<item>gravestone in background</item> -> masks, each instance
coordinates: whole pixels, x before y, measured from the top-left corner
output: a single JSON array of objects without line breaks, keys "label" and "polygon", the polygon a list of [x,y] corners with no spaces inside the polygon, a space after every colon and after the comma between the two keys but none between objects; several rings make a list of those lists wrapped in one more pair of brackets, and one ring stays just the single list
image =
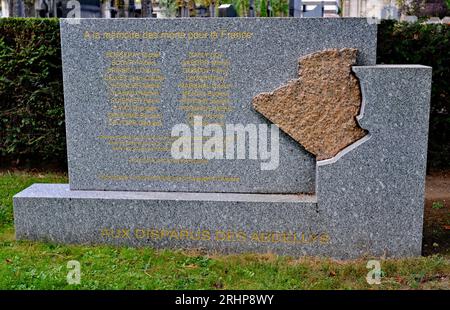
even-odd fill
[{"label": "gravestone in background", "polygon": [[221,17],[237,17],[237,13],[236,10],[232,4],[223,4],[218,7],[218,16]]},{"label": "gravestone in background", "polygon": [[[344,258],[372,255],[407,256],[420,255],[431,74],[430,67],[402,65],[389,66],[375,65],[376,43],[376,26],[363,19],[344,19],[251,18],[247,19],[81,19],[78,24],[61,20],[61,33],[70,185],[36,184],[13,197],[17,239],[48,240],[66,243],[108,244],[180,248],[201,248],[226,252],[271,252],[294,255],[321,255]],[[242,125],[243,131],[236,131],[222,137],[229,125]],[[188,129],[187,144],[178,136]]]}]

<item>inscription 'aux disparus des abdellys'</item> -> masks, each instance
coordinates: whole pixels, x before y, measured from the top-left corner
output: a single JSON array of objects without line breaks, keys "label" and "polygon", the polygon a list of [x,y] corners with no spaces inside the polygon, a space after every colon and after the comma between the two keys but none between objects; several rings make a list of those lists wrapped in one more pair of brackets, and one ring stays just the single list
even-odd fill
[{"label": "inscription 'aux disparus des abdellys'", "polygon": [[359,82],[352,71],[352,65],[356,64],[357,49],[349,48],[342,49],[330,49],[310,54],[299,59],[298,78],[290,81],[286,84],[269,93],[261,93],[254,97],[252,103],[254,108],[272,122],[278,125],[281,129],[298,142],[308,151],[315,155],[317,160],[322,160],[332,158],[340,151],[366,135],[367,131],[360,127],[356,119],[361,107],[361,94]]}]

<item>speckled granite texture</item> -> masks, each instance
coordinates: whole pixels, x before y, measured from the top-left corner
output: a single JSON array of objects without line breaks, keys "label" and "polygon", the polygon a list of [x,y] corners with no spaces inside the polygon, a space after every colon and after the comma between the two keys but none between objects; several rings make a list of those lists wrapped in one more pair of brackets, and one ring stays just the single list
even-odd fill
[{"label": "speckled granite texture", "polygon": [[369,134],[330,160],[320,161],[317,166],[317,193],[319,210],[326,219],[329,229],[335,231],[336,243],[346,244],[347,250],[359,254],[368,253],[378,256],[409,256],[420,255],[421,250],[427,150],[431,77],[432,68],[418,65],[378,65],[365,67],[354,67],[353,69],[360,81],[363,97],[363,108],[358,119],[361,126],[368,130]]},{"label": "speckled granite texture", "polygon": [[[61,22],[62,51],[69,173],[71,189],[83,190],[187,191],[206,192],[295,193],[312,193],[315,186],[315,157],[286,134],[280,133],[279,167],[275,170],[262,171],[260,159],[220,160],[177,162],[171,160],[169,137],[174,124],[189,123],[191,114],[204,115],[206,122],[241,124],[271,124],[252,108],[251,101],[255,95],[272,90],[298,75],[298,57],[329,48],[355,47],[359,52],[357,64],[362,65],[376,64],[376,25],[368,24],[366,19],[348,19],[244,18],[226,19],[216,18],[186,19],[82,19],[79,25]],[[202,96],[182,95],[184,91],[197,92],[203,89],[188,88],[199,81],[191,79],[206,75],[210,78],[224,78],[210,83],[228,87],[211,90],[230,93],[219,97],[209,96],[208,103],[199,102]],[[144,83],[146,88],[125,88],[138,82],[118,79],[129,75],[149,78],[162,77],[161,81],[150,80]],[[202,69],[205,60],[211,61],[218,60],[212,68],[226,71],[189,74],[185,69]],[[160,53],[158,57],[131,56],[124,54],[105,54],[109,52],[133,52]],[[120,32],[141,34],[140,38],[116,39]],[[161,122],[160,126],[129,125],[141,121],[150,124]],[[189,56],[189,52],[211,53],[206,58],[199,54]],[[162,69],[158,72],[142,73],[143,69]],[[211,38],[210,32],[217,32],[219,39]],[[160,88],[146,87],[160,83]],[[208,38],[200,38],[203,33],[209,34]],[[112,89],[112,84],[125,87]],[[105,55],[122,56],[116,59]],[[135,95],[126,95],[129,90]],[[173,36],[170,40],[167,33]]]},{"label": "speckled granite texture", "polygon": [[[431,79],[431,68],[417,65],[356,66],[352,69],[360,82],[363,102],[357,121],[369,133],[330,159],[318,161],[286,136],[284,141],[293,148],[282,148],[281,175],[272,171],[260,172],[246,162],[224,163],[221,171],[237,171],[248,178],[240,186],[222,184],[178,185],[167,182],[110,182],[102,183],[91,176],[97,173],[109,173],[113,170],[146,173],[146,165],[134,170],[123,164],[96,138],[106,126],[103,112],[107,107],[97,79],[106,64],[81,61],[85,57],[92,60],[112,45],[99,44],[105,48],[80,46],[78,50],[68,47],[68,40],[76,38],[85,27],[102,31],[123,28],[129,24],[142,30],[141,20],[117,20],[118,26],[113,27],[107,22],[99,28],[94,27],[97,21],[85,20],[77,31],[63,34],[65,92],[68,116],[68,135],[70,182],[76,181],[74,188],[124,189],[120,191],[72,190],[69,185],[49,184],[35,184],[14,197],[14,214],[17,239],[44,240],[65,243],[131,245],[161,248],[201,248],[211,252],[271,252],[296,256],[308,255],[333,257],[344,259],[360,257],[364,255],[398,257],[420,255],[421,248],[425,173]],[[241,46],[243,55],[252,49],[251,63],[261,70],[277,51],[291,62],[297,61],[299,50],[306,54],[333,45],[337,48],[362,46],[361,63],[375,61],[374,31],[360,20],[350,19],[258,20],[242,19],[222,21],[210,19],[214,23],[228,29],[267,30],[285,22],[286,32],[282,26],[275,34],[260,37],[264,45],[275,40],[283,49],[269,45],[260,49],[247,45]],[[249,83],[253,86],[235,94],[245,97],[248,106],[229,116],[232,121],[264,120],[250,105],[251,98],[258,93],[273,89],[295,74],[291,63],[275,60],[276,70],[272,68]],[[232,76],[243,84],[253,71],[238,61],[241,67],[232,69]],[[189,22],[197,29],[203,29],[205,21],[185,20],[168,20],[175,30]],[[314,191],[315,195],[293,195],[303,189]],[[82,64],[85,71],[84,75],[70,71]],[[166,113],[171,113],[174,107],[165,101]],[[131,50],[140,44],[135,42],[127,45]],[[299,47],[284,49],[284,44],[290,46],[295,43]],[[207,165],[206,172],[217,167]],[[184,168],[174,168],[178,174]],[[123,134],[137,134],[123,130]],[[365,27],[360,37],[360,26]],[[130,191],[139,189],[153,191]],[[188,47],[199,47],[194,43]],[[269,71],[274,73],[267,79]],[[238,191],[244,193],[224,193]]]},{"label": "speckled granite texture", "polygon": [[246,194],[208,193],[128,192],[108,191],[70,191],[68,185],[52,184],[35,184],[15,197],[16,235],[18,239],[45,240],[62,243],[107,244],[179,248],[195,248],[221,252],[266,252],[271,251],[283,254],[305,255],[310,254],[327,254],[328,248],[321,246],[329,241],[315,202],[315,196]]},{"label": "speckled granite texture", "polygon": [[317,195],[271,195],[253,194],[86,191],[73,191],[66,185],[35,184],[13,198],[17,239],[46,240],[68,243],[111,244],[179,248],[201,248],[213,252],[272,252],[297,256],[307,255],[326,256],[344,259],[366,255],[396,257],[420,255],[421,249],[425,174],[431,76],[431,68],[422,66],[380,66],[353,67],[363,89],[363,108],[358,118],[361,125],[370,132],[367,136],[345,149],[332,159],[317,162]]}]

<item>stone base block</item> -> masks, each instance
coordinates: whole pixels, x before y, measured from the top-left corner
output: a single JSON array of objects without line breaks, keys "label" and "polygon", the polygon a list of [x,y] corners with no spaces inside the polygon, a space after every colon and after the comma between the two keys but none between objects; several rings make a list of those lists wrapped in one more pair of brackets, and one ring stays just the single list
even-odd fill
[{"label": "stone base block", "polygon": [[42,240],[59,243],[124,245],[129,246],[148,246],[158,248],[178,248],[201,249],[210,252],[232,253],[253,252],[265,253],[269,252],[286,255],[298,256],[309,255],[342,258],[351,258],[363,255],[378,255],[386,252],[391,256],[406,256],[419,254],[421,249],[416,246],[410,247],[406,244],[392,246],[392,240],[370,240],[386,236],[370,236],[362,231],[364,226],[356,224],[353,231],[350,223],[356,219],[343,218],[337,223],[329,218],[329,214],[320,209],[314,195],[233,194],[229,193],[146,192],[104,191],[71,191],[68,184],[35,184],[14,196],[14,206],[16,234],[17,239]]}]

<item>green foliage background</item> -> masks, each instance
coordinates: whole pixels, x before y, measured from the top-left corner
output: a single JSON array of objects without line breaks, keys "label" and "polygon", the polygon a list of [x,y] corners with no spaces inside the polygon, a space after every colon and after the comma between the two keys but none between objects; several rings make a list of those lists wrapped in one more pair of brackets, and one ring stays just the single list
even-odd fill
[{"label": "green foliage background", "polygon": [[61,60],[60,51],[59,24],[57,19],[18,19],[0,18],[0,154],[1,158],[0,165],[23,164],[31,165],[39,161],[65,163],[66,151],[65,136]]},{"label": "green foliage background", "polygon": [[[66,154],[63,97],[59,29],[59,25],[57,19],[25,19],[1,18],[0,24],[0,165],[8,166],[21,165],[33,166],[43,163],[57,163],[64,168],[66,164]],[[420,64],[433,66],[433,78],[429,149],[428,157],[429,167],[436,168],[450,167],[450,77],[450,26],[434,24],[412,24],[383,21],[378,30],[378,63],[407,64]]]},{"label": "green foliage background", "polygon": [[[288,0],[271,0],[271,4],[273,16],[280,17],[284,17],[288,16],[288,12],[289,2]],[[222,4],[233,4],[238,14],[238,16],[243,17],[248,16],[249,0],[224,0],[219,3]],[[267,1],[254,0],[255,13],[257,17],[267,17]]]}]

